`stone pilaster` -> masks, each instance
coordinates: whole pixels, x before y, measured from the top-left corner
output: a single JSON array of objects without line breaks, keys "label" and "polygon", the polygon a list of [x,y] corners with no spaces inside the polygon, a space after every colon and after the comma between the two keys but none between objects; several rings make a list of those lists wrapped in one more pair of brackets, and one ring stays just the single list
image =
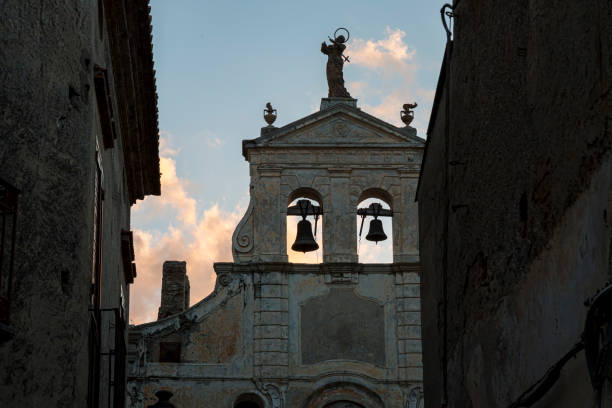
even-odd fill
[{"label": "stone pilaster", "polygon": [[350,201],[350,182],[351,168],[329,168],[328,171],[330,175],[330,204],[326,210],[327,214],[325,218],[324,237],[323,244],[324,246],[323,255],[325,263],[332,262],[353,263],[357,263],[357,249],[356,232],[355,213]]},{"label": "stone pilaster", "polygon": [[289,330],[288,313],[288,286],[286,273],[283,269],[283,265],[265,264],[260,266],[260,272],[256,273],[255,279],[254,338],[254,377],[263,379],[278,378],[285,378],[288,374],[288,334]]},{"label": "stone pilaster", "polygon": [[395,288],[396,292],[396,310],[398,357],[398,379],[401,381],[421,381],[422,377],[422,360],[421,327],[420,284],[419,274],[415,271],[406,270],[400,267],[396,274]]}]

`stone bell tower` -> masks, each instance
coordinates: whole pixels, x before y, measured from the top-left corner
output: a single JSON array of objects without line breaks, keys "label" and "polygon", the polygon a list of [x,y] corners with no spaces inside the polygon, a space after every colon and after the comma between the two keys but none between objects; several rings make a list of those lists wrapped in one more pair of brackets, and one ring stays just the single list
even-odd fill
[{"label": "stone bell tower", "polygon": [[281,128],[270,126],[262,128],[260,138],[243,141],[243,155],[250,165],[250,204],[233,237],[233,253],[235,263],[270,262],[287,262],[286,229],[288,204],[298,197],[304,196],[320,202],[325,226],[323,230],[323,263],[354,263],[358,261],[355,217],[358,203],[365,198],[379,198],[391,206],[393,214],[393,263],[418,262],[417,205],[414,201],[423,141],[416,136],[416,129],[411,127],[397,128],[359,110],[353,98],[322,98],[320,111]]},{"label": "stone bell tower", "polygon": [[[286,408],[383,407],[422,408],[422,383],[420,299],[420,272],[415,195],[424,142],[409,125],[414,105],[405,105],[402,114],[406,127],[395,127],[359,109],[357,100],[349,97],[337,68],[344,37],[338,35],[332,45],[321,45],[329,60],[327,69],[330,96],[322,99],[319,111],[280,127],[275,127],[276,112],[269,103],[263,115],[269,125],[261,129],[257,138],[243,141],[242,150],[250,169],[250,203],[232,238],[233,261],[214,264],[217,280],[214,293],[184,312],[133,329],[130,392],[133,401],[155,402],[153,393],[161,389],[173,392],[173,403],[179,406]],[[357,215],[370,210],[357,208],[360,201],[374,197],[387,203],[390,209],[381,214],[392,218],[393,262],[388,264],[359,264],[357,249]],[[303,210],[322,217],[322,264],[288,263],[286,222]],[[309,209],[290,205],[299,197],[317,202]]]}]

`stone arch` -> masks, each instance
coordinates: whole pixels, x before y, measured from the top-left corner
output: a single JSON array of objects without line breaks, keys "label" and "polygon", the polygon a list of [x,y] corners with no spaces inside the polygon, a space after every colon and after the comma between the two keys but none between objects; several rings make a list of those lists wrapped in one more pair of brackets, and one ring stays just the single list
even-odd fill
[{"label": "stone arch", "polygon": [[321,194],[316,190],[312,188],[308,187],[300,187],[293,190],[287,197],[287,206],[293,201],[298,198],[302,197],[317,201],[319,205],[323,206],[323,198]]},{"label": "stone arch", "polygon": [[362,385],[355,383],[342,381],[328,384],[320,388],[309,397],[302,406],[302,408],[326,408],[335,407],[337,403],[354,404],[356,408],[362,407],[373,408],[384,408],[384,404],[380,397],[374,392]]},{"label": "stone arch", "polygon": [[392,210],[394,208],[393,203],[393,195],[384,189],[380,188],[367,188],[362,191],[357,200],[357,204],[369,198],[375,198],[387,203]]}]

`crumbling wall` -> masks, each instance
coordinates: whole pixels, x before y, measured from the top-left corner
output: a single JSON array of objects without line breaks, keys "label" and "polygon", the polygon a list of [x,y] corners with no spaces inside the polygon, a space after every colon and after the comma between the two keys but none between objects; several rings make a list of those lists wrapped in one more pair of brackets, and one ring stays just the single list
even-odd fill
[{"label": "crumbling wall", "polygon": [[[423,269],[425,396],[429,404],[438,404],[444,396],[445,365],[449,407],[488,407],[509,404],[540,377],[579,340],[586,312],[583,302],[608,280],[610,160],[610,141],[612,58],[612,30],[606,22],[612,15],[612,4],[604,1],[564,2],[563,7],[544,1],[488,3],[471,0],[462,0],[455,11],[454,45],[450,60],[448,137],[445,141],[445,98],[441,97],[423,168],[419,193],[420,244]],[[588,393],[588,382],[576,381],[575,394]],[[575,406],[569,398],[563,403],[544,403],[538,406]],[[584,364],[575,371],[584,376]],[[560,392],[560,385],[552,393]]]}]

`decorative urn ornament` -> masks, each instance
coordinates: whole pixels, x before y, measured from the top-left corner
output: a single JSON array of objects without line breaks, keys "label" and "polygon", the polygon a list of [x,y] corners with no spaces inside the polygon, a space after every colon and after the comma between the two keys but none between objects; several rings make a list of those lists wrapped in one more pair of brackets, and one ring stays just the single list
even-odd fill
[{"label": "decorative urn ornament", "polygon": [[414,113],[413,109],[417,107],[418,105],[416,102],[412,104],[405,104],[403,105],[403,109],[405,109],[400,112],[400,116],[403,123],[408,127],[413,120],[414,118]]},{"label": "decorative urn ornament", "polygon": [[269,101],[266,105],[266,109],[264,109],[263,114],[264,119],[270,128],[272,125],[275,121],[277,117],[277,110],[273,108],[270,102]]}]

